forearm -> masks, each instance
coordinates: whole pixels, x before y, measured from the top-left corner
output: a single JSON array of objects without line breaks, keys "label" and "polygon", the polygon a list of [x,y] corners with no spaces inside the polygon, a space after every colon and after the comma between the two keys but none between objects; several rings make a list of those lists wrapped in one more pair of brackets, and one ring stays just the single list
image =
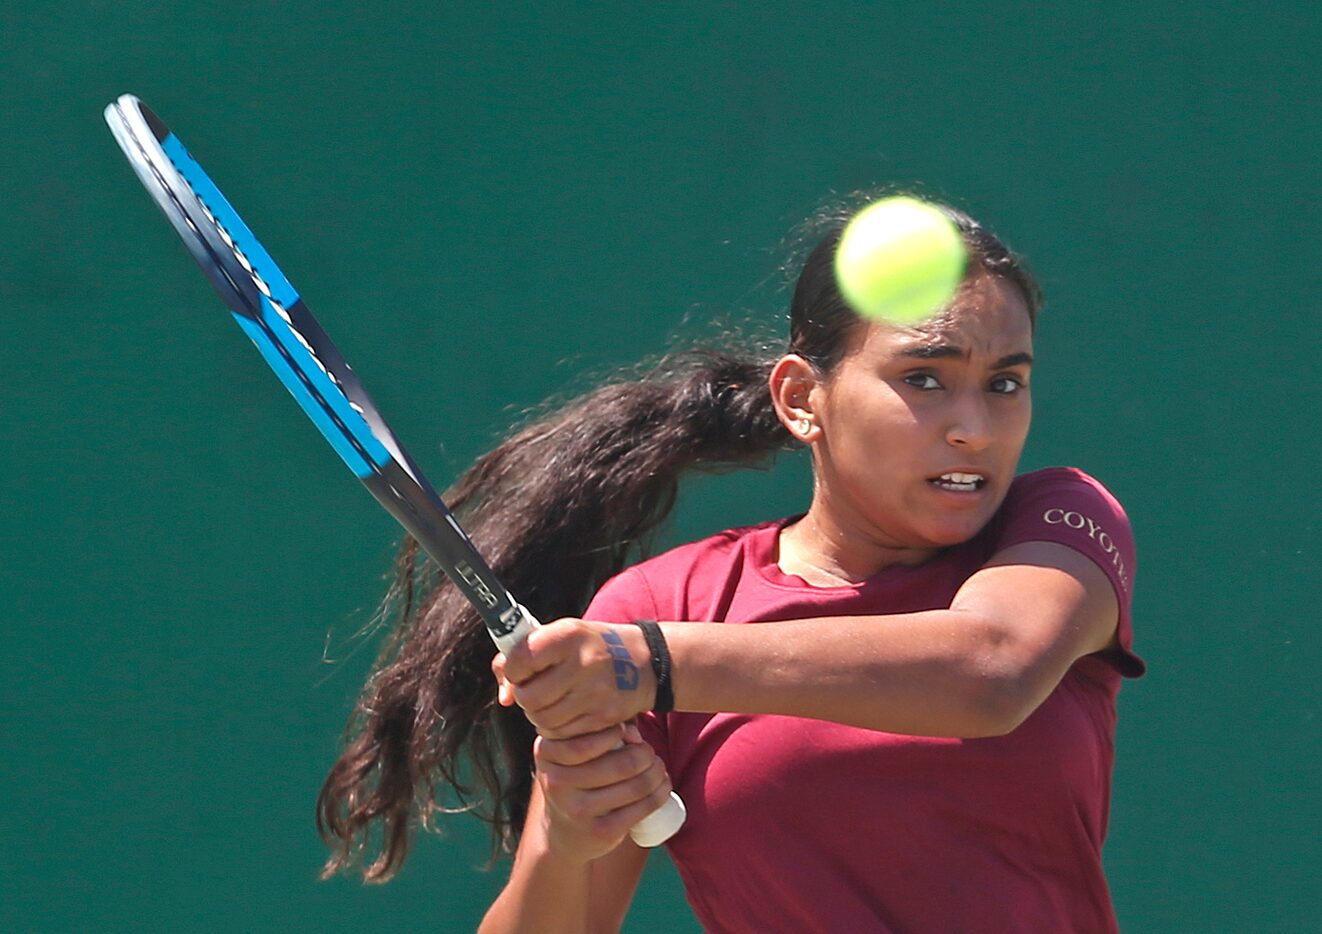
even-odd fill
[{"label": "forearm", "polygon": [[782,714],[815,718],[891,732],[968,737],[1000,734],[1013,727],[1021,717],[1025,691],[1005,649],[1006,633],[980,614],[955,610],[935,610],[919,613],[869,617],[846,617],[736,625],[705,623],[663,623],[663,630],[671,651],[676,710]]},{"label": "forearm", "polygon": [[486,915],[481,932],[618,932],[644,867],[647,852],[626,840],[628,829],[658,806],[671,789],[658,759],[633,728],[624,732],[624,745],[618,725],[605,732],[560,742],[539,737],[533,751],[539,774],[530,796],[527,817],[508,883]]},{"label": "forearm", "polygon": [[480,934],[512,934],[516,932],[534,932],[538,934],[583,934],[588,928],[591,863],[572,862],[558,857],[549,850],[546,839],[539,831],[526,832],[518,850],[509,881],[487,913],[479,929]]},{"label": "forearm", "polygon": [[[1116,595],[1104,572],[1093,561],[1062,546],[1047,542],[1018,545],[968,579],[946,609],[893,615],[853,616],[754,623],[661,622],[672,659],[672,685],[676,709],[683,711],[790,715],[815,718],[891,732],[968,738],[1003,734],[1015,728],[1054,690],[1076,659],[1114,643],[1119,610]],[[543,735],[567,738],[628,720],[654,704],[654,687],[646,638],[637,627],[566,619],[535,632],[507,658],[497,657],[498,672]],[[643,676],[635,688],[619,686],[615,658],[602,630],[623,641]]]}]

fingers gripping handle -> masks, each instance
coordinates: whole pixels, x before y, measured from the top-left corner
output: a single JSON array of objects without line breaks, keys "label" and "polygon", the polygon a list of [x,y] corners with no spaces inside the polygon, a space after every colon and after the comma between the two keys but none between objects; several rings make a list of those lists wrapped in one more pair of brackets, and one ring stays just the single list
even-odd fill
[{"label": "fingers gripping handle", "polygon": [[[634,842],[641,847],[652,848],[661,845],[681,828],[687,816],[686,808],[681,798],[672,790],[667,802],[651,814],[641,820],[631,828],[630,835]],[[516,604],[520,617],[512,629],[500,635],[493,634],[493,639],[500,651],[507,652],[521,643],[540,623],[526,608]]]}]

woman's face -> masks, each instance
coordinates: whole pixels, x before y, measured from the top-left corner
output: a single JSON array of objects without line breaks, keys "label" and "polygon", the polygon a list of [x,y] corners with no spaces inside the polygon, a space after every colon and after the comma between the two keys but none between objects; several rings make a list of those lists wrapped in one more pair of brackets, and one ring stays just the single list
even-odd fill
[{"label": "woman's face", "polygon": [[994,514],[1008,492],[1029,428],[1032,413],[1029,380],[1032,357],[1031,321],[1024,298],[1014,285],[984,274],[966,285],[948,313],[934,323],[909,330],[873,324],[854,333],[850,348],[828,379],[815,387],[814,411],[821,434],[814,444],[818,500],[830,509],[834,521],[879,546],[924,552],[966,541],[978,533]]}]

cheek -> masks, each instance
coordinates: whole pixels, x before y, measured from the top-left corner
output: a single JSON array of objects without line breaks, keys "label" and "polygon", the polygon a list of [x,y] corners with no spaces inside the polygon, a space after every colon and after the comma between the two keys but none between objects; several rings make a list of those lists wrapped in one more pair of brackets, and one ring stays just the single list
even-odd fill
[{"label": "cheek", "polygon": [[884,401],[875,397],[859,399],[853,411],[837,421],[829,433],[828,456],[831,462],[828,470],[859,503],[888,504],[888,510],[908,511],[913,479],[917,466],[925,460],[921,454],[932,446],[933,435],[929,421],[894,398]]},{"label": "cheek", "polygon": [[1032,414],[1031,399],[1024,399],[1021,405],[1015,406],[1006,419],[1003,434],[1007,448],[1012,448],[1016,454],[1021,451],[1026,441],[1031,426]]},{"label": "cheek", "polygon": [[845,398],[836,412],[831,445],[843,455],[879,467],[888,462],[912,459],[918,439],[930,431],[922,412],[911,409],[892,392],[860,394],[854,399]]}]

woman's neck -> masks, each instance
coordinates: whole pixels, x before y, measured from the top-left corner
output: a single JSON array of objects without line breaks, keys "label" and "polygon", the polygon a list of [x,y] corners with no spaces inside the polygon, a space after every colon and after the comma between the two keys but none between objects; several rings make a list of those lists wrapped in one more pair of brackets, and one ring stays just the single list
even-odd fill
[{"label": "woman's neck", "polygon": [[874,526],[851,517],[851,521],[841,521],[819,496],[815,496],[812,506],[804,517],[780,531],[776,563],[782,572],[799,577],[815,587],[844,586],[861,582],[893,565],[915,566],[930,560],[940,549],[933,547],[917,547],[896,542]]}]

